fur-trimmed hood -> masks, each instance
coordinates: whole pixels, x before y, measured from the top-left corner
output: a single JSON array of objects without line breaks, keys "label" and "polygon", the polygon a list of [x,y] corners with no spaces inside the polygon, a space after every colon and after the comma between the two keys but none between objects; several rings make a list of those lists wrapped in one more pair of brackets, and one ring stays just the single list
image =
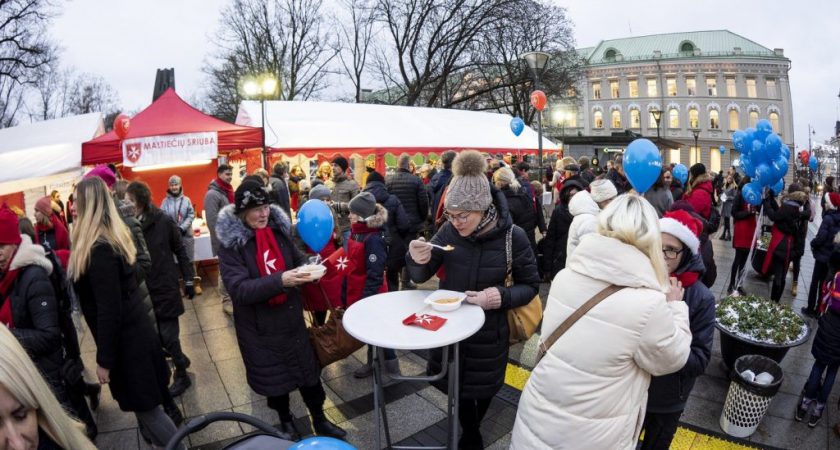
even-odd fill
[{"label": "fur-trimmed hood", "polygon": [[9,267],[10,270],[20,269],[31,265],[38,266],[44,269],[48,275],[52,273],[53,268],[51,263],[45,255],[45,251],[42,246],[33,244],[29,235],[21,235],[21,241]]},{"label": "fur-trimmed hood", "polygon": [[808,203],[808,195],[804,192],[800,191],[797,191],[786,194],[784,198],[786,200],[791,200],[796,202],[802,205]]},{"label": "fur-trimmed hood", "polygon": [[367,218],[365,222],[369,228],[380,228],[384,227],[387,222],[388,218],[388,212],[381,204],[377,203],[376,206],[376,212],[371,216]]},{"label": "fur-trimmed hood", "polygon": [[[215,229],[217,238],[222,246],[228,248],[238,248],[244,246],[246,242],[255,237],[254,230],[247,226],[234,212],[234,205],[231,204],[224,207],[220,210],[217,223]],[[271,204],[270,207],[270,214],[268,224],[269,228],[281,230],[291,236],[291,222],[289,218],[279,206]]]}]

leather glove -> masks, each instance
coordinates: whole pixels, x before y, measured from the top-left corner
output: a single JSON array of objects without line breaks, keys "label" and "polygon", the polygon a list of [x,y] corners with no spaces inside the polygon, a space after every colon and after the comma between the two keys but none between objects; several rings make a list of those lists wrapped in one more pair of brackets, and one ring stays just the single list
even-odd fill
[{"label": "leather glove", "polygon": [[409,253],[412,259],[418,264],[426,264],[431,260],[432,247],[428,245],[423,237],[411,241],[409,245]]},{"label": "leather glove", "polygon": [[187,297],[192,300],[195,296],[195,290],[193,281],[186,281],[185,284],[185,292]]},{"label": "leather glove", "polygon": [[487,288],[482,291],[466,291],[466,301],[479,306],[485,310],[498,309],[501,305],[501,295],[497,288],[491,287],[492,288]]}]

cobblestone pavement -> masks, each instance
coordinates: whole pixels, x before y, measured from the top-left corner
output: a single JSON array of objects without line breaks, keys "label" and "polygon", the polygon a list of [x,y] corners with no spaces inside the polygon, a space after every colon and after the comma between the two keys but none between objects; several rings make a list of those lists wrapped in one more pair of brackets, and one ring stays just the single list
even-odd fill
[{"label": "cobblestone pavement", "polygon": [[[792,349],[782,363],[785,379],[765,418],[754,435],[745,442],[724,438],[718,423],[729,382],[721,366],[720,349],[717,332],[711,362],[705,374],[699,378],[682,417],[683,424],[672,448],[690,449],[756,447],[763,448],[818,449],[840,448],[840,441],[830,429],[838,419],[837,407],[840,389],[834,389],[823,419],[814,430],[793,420],[794,407],[811,367],[810,342]],[[249,414],[274,424],[278,423],[277,413],[267,408],[265,398],[251,391],[247,384],[232,321],[222,310],[219,294],[213,284],[215,273],[205,274],[204,294],[186,302],[186,312],[181,318],[181,336],[184,352],[193,360],[189,373],[194,385],[176,401],[187,419],[213,411],[233,411]],[[356,380],[352,373],[364,360],[363,350],[346,360],[332,365],[323,371],[322,376],[327,395],[326,410],[328,417],[348,431],[348,441],[359,449],[374,449],[372,386],[370,380]],[[425,383],[404,382],[385,388],[393,441],[402,444],[427,445],[444,442],[446,436],[445,419],[446,396]],[[519,393],[535,360],[537,335],[528,342],[512,346],[506,387],[493,402],[489,413],[482,426],[487,448],[504,449],[508,447]],[[96,414],[100,432],[95,444],[102,449],[142,449],[148,447],[139,436],[134,415],[120,411],[107,389],[103,389],[101,404]],[[190,448],[218,449],[235,437],[251,431],[250,427],[233,423],[216,423],[188,437]],[[731,243],[713,239],[719,276],[712,290],[718,298],[722,296],[734,254]],[[793,299],[790,294],[790,273],[783,302],[793,305],[796,310],[805,304],[813,263],[809,249],[802,261],[798,295]],[[425,361],[423,352],[398,352],[403,373],[419,374],[424,370]],[[89,333],[83,333],[82,346],[89,379],[94,380],[92,370],[95,366],[95,348]],[[301,430],[309,430],[307,412],[297,392],[292,394],[292,409]],[[748,292],[769,296],[769,284],[750,275],[744,286]],[[435,289],[436,283],[429,282],[420,288]],[[548,284],[543,284],[541,291],[544,297],[548,290]],[[810,235],[815,234],[817,225],[812,223]]]}]

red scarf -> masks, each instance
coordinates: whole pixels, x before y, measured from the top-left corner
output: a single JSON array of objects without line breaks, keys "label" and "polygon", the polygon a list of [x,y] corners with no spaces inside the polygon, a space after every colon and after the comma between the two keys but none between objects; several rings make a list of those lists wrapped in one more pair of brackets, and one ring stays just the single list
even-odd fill
[{"label": "red scarf", "polygon": [[224,181],[221,178],[217,177],[215,181],[217,185],[224,190],[227,196],[229,203],[234,203],[234,192],[233,188],[231,184]]},{"label": "red scarf", "polygon": [[700,276],[699,272],[690,272],[689,271],[679,274],[671,274],[671,277],[675,277],[681,282],[683,287],[687,288],[693,285],[699,280]]},{"label": "red scarf", "polygon": [[[284,259],[272,229],[268,227],[266,227],[255,230],[256,243],[257,249],[257,264],[261,276],[267,276],[271,274],[285,271],[286,267]],[[287,294],[280,294],[268,300],[270,305],[275,306],[283,304],[287,299]]]},{"label": "red scarf", "polygon": [[362,222],[359,222],[351,224],[351,235],[362,234],[375,233],[380,231],[380,228],[373,228],[369,227],[366,223]]},{"label": "red scarf", "polygon": [[11,300],[10,295],[11,289],[18,275],[18,269],[7,271],[1,280],[0,278],[0,322],[6,325],[10,329],[14,329],[13,317],[11,309]]}]

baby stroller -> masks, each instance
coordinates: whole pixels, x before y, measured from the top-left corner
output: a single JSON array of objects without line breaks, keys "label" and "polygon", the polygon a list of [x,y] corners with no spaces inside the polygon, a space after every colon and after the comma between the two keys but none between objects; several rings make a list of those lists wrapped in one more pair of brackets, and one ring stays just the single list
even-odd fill
[{"label": "baby stroller", "polygon": [[245,435],[223,447],[226,450],[285,450],[296,443],[284,439],[280,436],[280,432],[270,425],[256,418],[241,413],[225,412],[214,412],[193,419],[179,429],[166,446],[166,450],[174,450],[186,436],[203,429],[212,423],[219,421],[234,421],[248,424],[258,429],[258,431]]}]

